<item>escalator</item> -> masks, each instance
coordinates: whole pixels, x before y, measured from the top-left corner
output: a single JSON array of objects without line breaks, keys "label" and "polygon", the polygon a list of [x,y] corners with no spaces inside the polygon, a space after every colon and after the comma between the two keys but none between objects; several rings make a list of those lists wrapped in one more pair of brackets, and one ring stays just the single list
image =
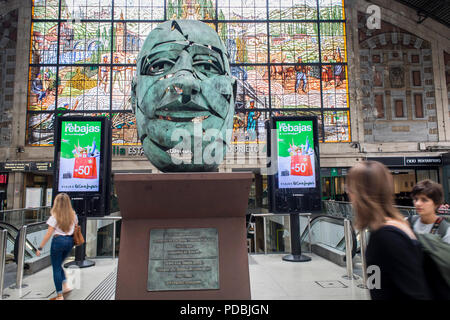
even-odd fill
[{"label": "escalator", "polygon": [[14,226],[8,223],[0,222],[0,231],[7,230],[6,254],[6,261],[4,279],[4,288],[8,287],[14,284],[16,276],[16,271],[17,267],[15,262],[14,253],[15,240],[20,231]]},{"label": "escalator", "polygon": [[[40,257],[36,256],[35,252],[46,231],[47,227],[44,222],[42,223],[27,229],[27,236],[25,245],[24,264],[24,274],[32,274],[50,265],[49,247]],[[0,222],[0,230],[7,230],[7,237],[6,260],[5,272],[4,287],[10,286],[15,283],[19,245],[19,236],[22,229],[19,229],[13,225],[5,222]]]},{"label": "escalator", "polygon": [[[341,266],[346,266],[345,253],[346,248],[344,230],[344,218],[327,215],[319,215],[312,218],[311,223],[311,251],[320,256]],[[302,251],[309,251],[309,239],[310,237],[308,228],[304,228],[301,233]],[[356,232],[352,227],[352,255],[354,258],[359,250],[359,242]]]}]

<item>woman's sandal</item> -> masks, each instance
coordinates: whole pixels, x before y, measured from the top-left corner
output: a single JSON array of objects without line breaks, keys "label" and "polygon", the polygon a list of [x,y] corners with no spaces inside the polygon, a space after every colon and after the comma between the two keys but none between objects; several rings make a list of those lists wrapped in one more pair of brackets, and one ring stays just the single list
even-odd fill
[{"label": "woman's sandal", "polygon": [[61,296],[57,296],[52,298],[49,299],[51,300],[64,300],[64,298],[61,294]]},{"label": "woman's sandal", "polygon": [[74,288],[70,288],[68,289],[63,291],[63,294],[67,294],[71,292],[73,289]]}]

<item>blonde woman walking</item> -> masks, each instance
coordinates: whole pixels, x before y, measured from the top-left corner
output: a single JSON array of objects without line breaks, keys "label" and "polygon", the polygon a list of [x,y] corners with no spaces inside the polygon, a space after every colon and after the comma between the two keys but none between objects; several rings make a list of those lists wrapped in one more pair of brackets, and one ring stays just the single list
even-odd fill
[{"label": "blonde woman walking", "polygon": [[51,210],[51,217],[47,220],[48,228],[47,232],[36,253],[38,257],[41,251],[52,235],[51,249],[50,253],[53,271],[53,278],[57,294],[57,297],[53,300],[64,300],[63,294],[71,291],[67,283],[64,271],[62,267],[63,262],[70,252],[74,244],[73,241],[73,236],[75,225],[79,222],[76,214],[72,207],[70,197],[65,193],[60,193],[55,197],[53,206]]}]

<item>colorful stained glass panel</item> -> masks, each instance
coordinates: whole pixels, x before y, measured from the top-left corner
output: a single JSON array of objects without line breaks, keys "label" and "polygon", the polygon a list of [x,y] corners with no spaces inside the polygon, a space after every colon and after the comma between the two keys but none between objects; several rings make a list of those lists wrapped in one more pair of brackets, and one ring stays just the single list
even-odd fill
[{"label": "colorful stained glass panel", "polygon": [[219,24],[218,29],[219,35],[224,42],[228,51],[230,58],[230,63],[267,63],[267,54],[268,50],[267,41],[267,25],[263,23],[230,23],[226,24]]},{"label": "colorful stained glass panel", "polygon": [[324,120],[325,142],[350,142],[350,130],[349,115],[348,111],[324,111]]},{"label": "colorful stained glass panel", "polygon": [[317,4],[316,0],[269,0],[269,20],[317,20]]},{"label": "colorful stained glass panel", "polygon": [[112,143],[122,145],[131,145],[140,144],[137,134],[136,121],[134,114],[128,113],[116,113],[112,115],[111,119],[112,125]]},{"label": "colorful stained glass panel", "polygon": [[346,58],[345,31],[344,29],[345,27],[343,23],[321,23],[320,28],[321,38],[320,36],[321,44],[322,62],[326,63],[329,62],[340,62],[346,63]]},{"label": "colorful stained glass panel", "polygon": [[[27,141],[33,145],[47,145],[52,142],[51,124],[49,120],[56,114],[75,111],[79,114],[94,115],[104,111],[113,118],[113,144],[139,144],[134,117],[131,112],[130,95],[131,81],[134,76],[137,56],[148,34],[157,24],[166,19],[193,19],[207,21],[223,40],[230,57],[231,71],[237,82],[235,128],[239,133],[238,143],[247,145],[254,142],[261,143],[260,133],[249,135],[253,128],[257,131],[272,110],[286,114],[307,114],[302,109],[323,109],[316,112],[320,120],[326,116],[325,126],[320,132],[326,132],[325,142],[349,141],[348,111],[333,111],[333,109],[348,109],[346,50],[343,0],[116,0],[35,0],[33,18],[38,20],[33,23],[28,109],[30,126]],[[51,18],[56,22],[42,22]],[[57,16],[61,7],[61,17]]]},{"label": "colorful stained glass panel", "polygon": [[344,20],[343,0],[319,0],[320,15],[320,19],[323,20]]},{"label": "colorful stained glass panel", "polygon": [[113,28],[113,63],[118,64],[136,64],[136,60],[140,50],[144,42],[151,30],[157,26],[157,23],[126,22],[115,22]]},{"label": "colorful stained glass panel", "polygon": [[174,19],[199,20],[212,20],[216,18],[216,0],[167,0],[167,19],[170,20]]},{"label": "colorful stained glass panel", "polygon": [[61,6],[61,19],[70,21],[73,20],[77,21],[82,20],[110,20],[112,13],[112,1],[108,0],[63,0]]},{"label": "colorful stained glass panel", "polygon": [[164,0],[114,0],[114,20],[164,20]]},{"label": "colorful stained glass panel", "polygon": [[43,20],[58,19],[58,11],[59,1],[57,0],[34,0],[33,3],[34,3],[33,14],[33,19],[41,19]]},{"label": "colorful stained glass panel", "polygon": [[266,5],[265,1],[255,0],[218,0],[218,20],[267,20],[267,14]]},{"label": "colorful stained glass panel", "polygon": [[28,145],[37,146],[45,146],[52,145],[53,141],[54,127],[53,128],[54,120],[54,113],[38,113],[36,114],[32,113],[27,115],[27,128],[26,139]]},{"label": "colorful stained glass panel", "polygon": [[269,112],[260,110],[248,110],[244,111],[236,112],[234,116],[233,126],[233,130],[231,142],[232,144],[247,143],[254,143],[261,142],[265,143],[267,139],[266,135],[265,122],[268,118]]},{"label": "colorful stained glass panel", "polygon": [[[28,98],[28,111],[38,111],[53,110],[55,100],[57,83],[56,82],[56,67],[33,67],[30,71],[29,91]],[[53,108],[48,108],[53,105]]]},{"label": "colorful stained glass panel", "polygon": [[65,67],[60,69],[59,74],[60,84],[58,88],[58,99],[57,108],[65,110],[87,111],[106,110],[110,110],[109,77],[109,68],[105,66],[96,67],[79,67],[73,66],[71,67]]},{"label": "colorful stained glass panel", "polygon": [[60,47],[59,64],[102,63],[102,56],[109,53],[111,49],[111,23],[87,22],[78,23],[66,22],[62,22],[60,26]]},{"label": "colorful stained glass panel", "polygon": [[318,33],[317,23],[270,23],[271,63],[304,63],[319,62],[319,57]]},{"label": "colorful stained glass panel", "polygon": [[58,32],[58,24],[55,22],[34,22],[32,28],[32,32],[31,63],[36,64],[57,64],[57,54]]}]

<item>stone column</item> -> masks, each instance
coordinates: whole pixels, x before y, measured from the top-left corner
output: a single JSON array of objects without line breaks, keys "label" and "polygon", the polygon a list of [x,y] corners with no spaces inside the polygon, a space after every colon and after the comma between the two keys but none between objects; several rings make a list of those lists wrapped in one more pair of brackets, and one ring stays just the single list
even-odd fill
[{"label": "stone column", "polygon": [[26,121],[27,103],[28,79],[29,58],[30,52],[31,8],[31,2],[28,2],[28,5],[19,7],[17,38],[16,56],[21,58],[16,59],[15,83],[14,90],[14,104],[13,113],[12,136],[12,147],[25,146]]},{"label": "stone column", "polygon": [[362,98],[360,70],[359,64],[360,62],[358,34],[358,7],[355,0],[351,0],[349,1],[345,1],[346,25],[347,58],[348,65],[347,69],[348,77],[348,92],[349,99],[348,103],[350,108],[351,134],[351,141],[364,142],[364,125],[360,111],[362,107]]},{"label": "stone column", "polygon": [[7,195],[7,209],[18,209],[23,207],[24,191],[24,178],[25,174],[21,172],[14,172],[9,174],[8,180]]},{"label": "stone column", "polygon": [[436,112],[438,128],[439,141],[450,141],[450,121],[448,103],[448,95],[446,81],[446,69],[444,59],[444,54],[442,46],[436,41],[433,41],[433,65],[435,89]]}]

